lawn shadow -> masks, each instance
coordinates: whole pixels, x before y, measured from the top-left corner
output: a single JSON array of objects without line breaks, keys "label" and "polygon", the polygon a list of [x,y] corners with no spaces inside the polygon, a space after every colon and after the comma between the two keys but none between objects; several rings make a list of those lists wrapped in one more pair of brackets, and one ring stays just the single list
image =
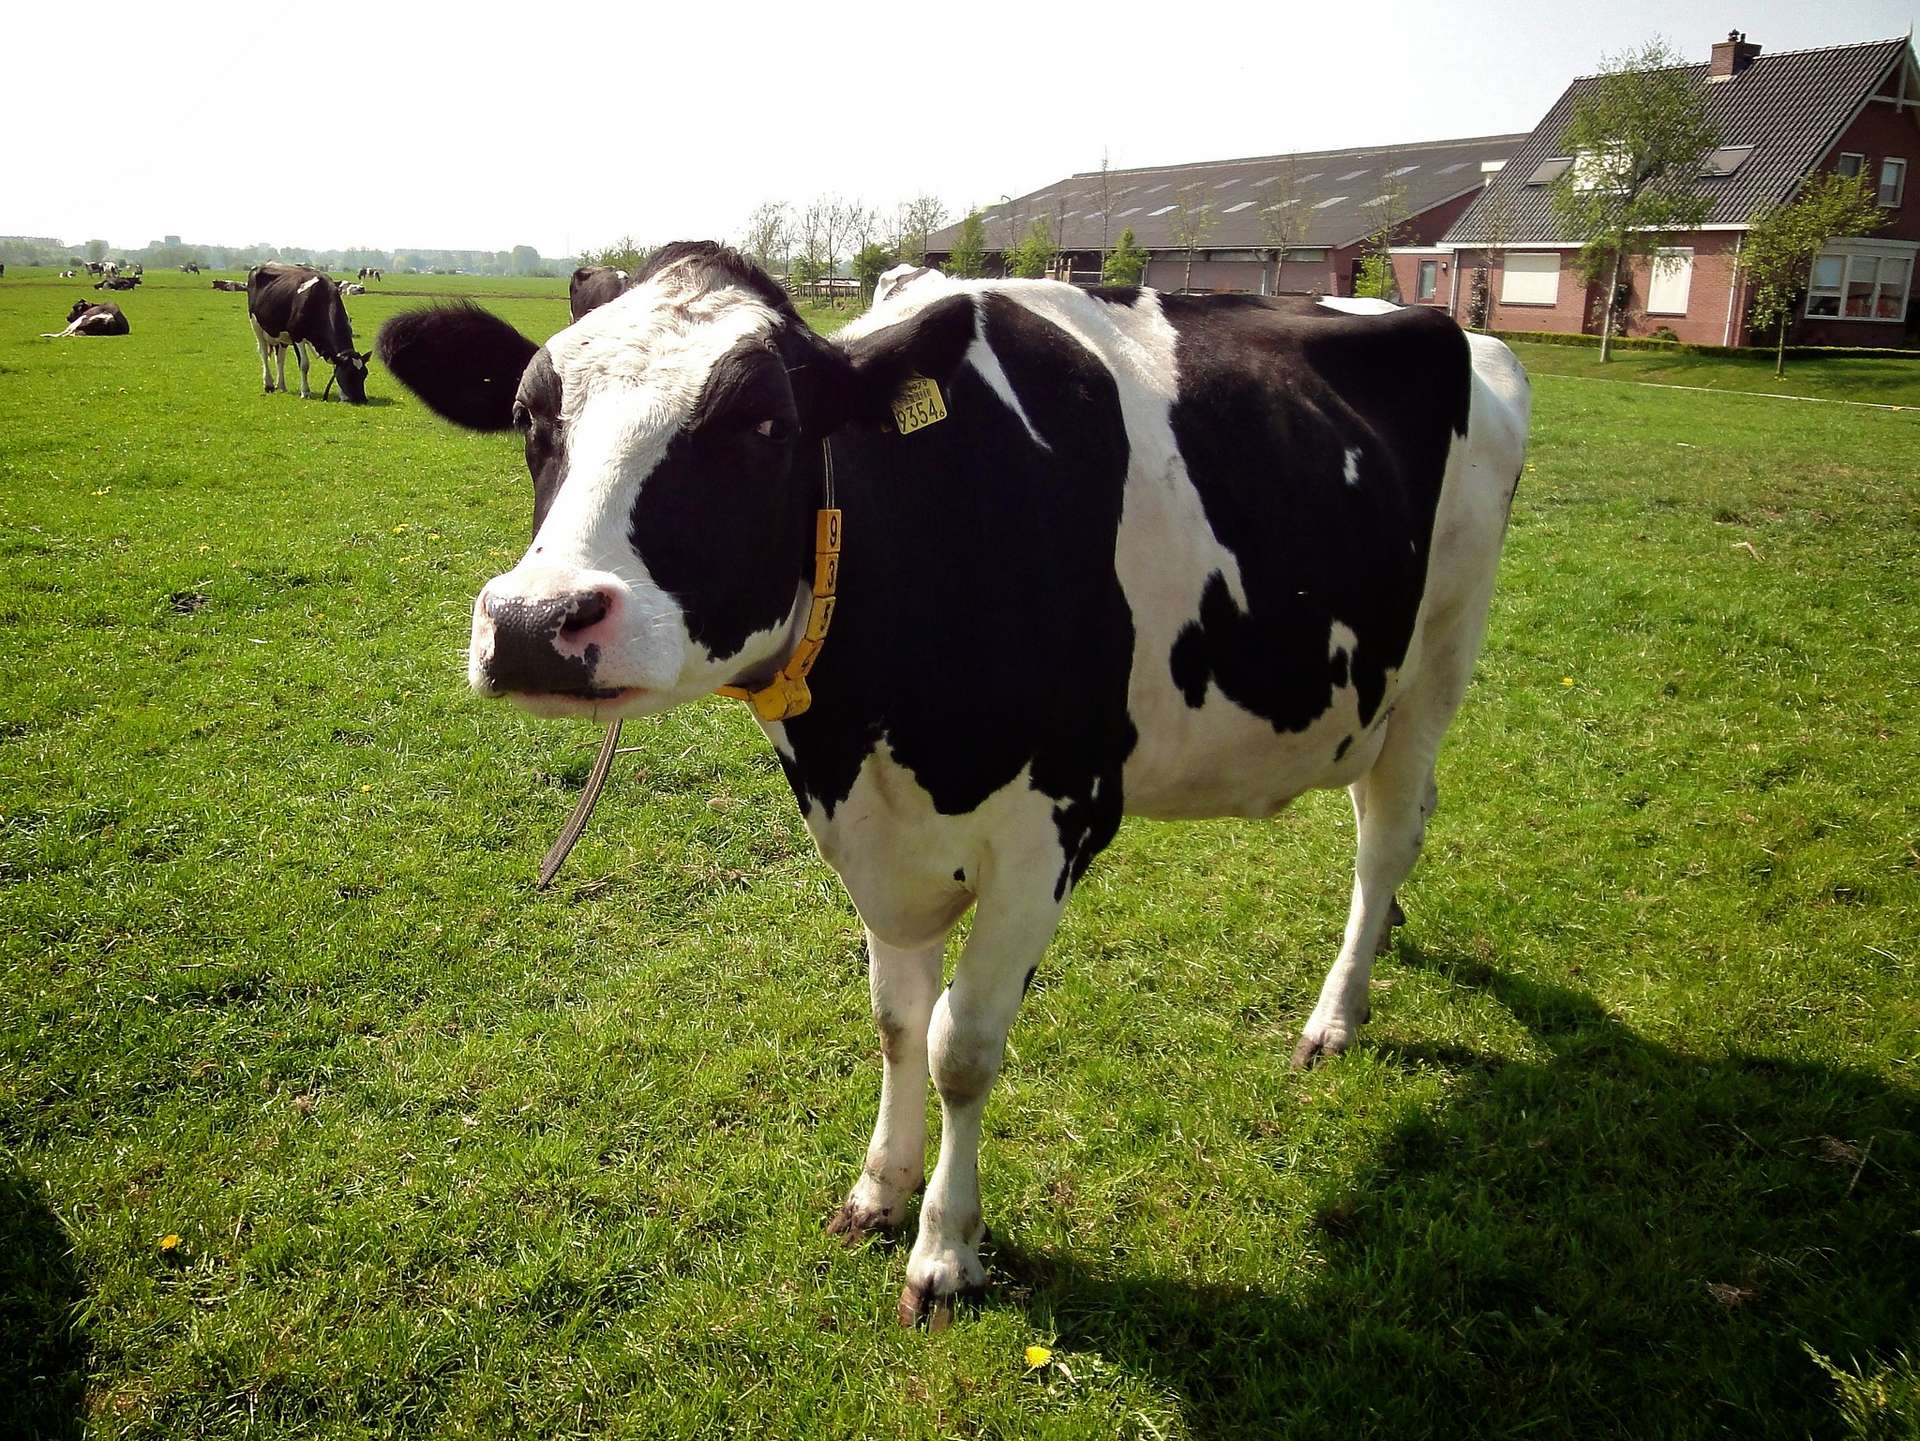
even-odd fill
[{"label": "lawn shadow", "polygon": [[1520,1062],[1454,1047],[1370,1046],[1374,1057],[1447,1075],[1447,1102],[1404,1117],[1371,1163],[1320,1199],[1312,1256],[1284,1295],[1215,1287],[1135,1269],[1085,1267],[1071,1253],[998,1246],[995,1261],[1039,1329],[1144,1375],[1175,1396],[1197,1436],[1323,1434],[1333,1429],[1388,1436],[1840,1435],[1834,1388],[1806,1351],[1872,1367],[1920,1341],[1920,1096],[1859,1070],[1752,1055],[1694,1055],[1642,1038],[1583,994],[1458,958],[1434,957],[1403,940],[1399,960],[1497,1000],[1530,1030],[1545,1058]]},{"label": "lawn shadow", "polygon": [[65,1228],[47,1204],[44,1187],[10,1167],[0,1173],[0,1409],[15,1419],[2,1429],[6,1435],[32,1438],[79,1438],[83,1435],[87,1345],[75,1312],[84,1295]]}]

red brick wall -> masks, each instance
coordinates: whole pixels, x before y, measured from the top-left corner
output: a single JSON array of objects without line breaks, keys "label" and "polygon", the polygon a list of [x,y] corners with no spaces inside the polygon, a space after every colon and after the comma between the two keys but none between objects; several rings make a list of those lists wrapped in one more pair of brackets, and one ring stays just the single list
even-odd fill
[{"label": "red brick wall", "polygon": [[[1500,299],[1504,270],[1503,258],[1489,266],[1491,295],[1490,328],[1576,334],[1584,329],[1590,291],[1571,264],[1573,252],[1562,250],[1557,300],[1551,305],[1505,304]],[[1471,283],[1475,271],[1481,267],[1485,258],[1481,252],[1457,251],[1455,263],[1459,269],[1457,293],[1453,314],[1464,325],[1471,315]],[[1451,292],[1452,275],[1444,278]]]}]

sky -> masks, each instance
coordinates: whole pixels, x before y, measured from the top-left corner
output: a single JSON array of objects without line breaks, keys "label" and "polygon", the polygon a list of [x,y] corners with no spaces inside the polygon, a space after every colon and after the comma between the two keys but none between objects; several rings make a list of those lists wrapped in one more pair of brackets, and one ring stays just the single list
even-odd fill
[{"label": "sky", "polygon": [[1698,60],[1733,27],[1770,52],[1910,34],[1920,0],[1606,0],[1473,0],[1451,5],[1372,0],[1365,6],[1099,4],[1074,11],[1098,22],[1050,27],[1046,9],[946,0],[908,7],[574,3],[455,7],[401,0],[373,7],[259,0],[209,24],[210,10],[90,0],[83,28],[59,5],[32,5],[9,19],[0,77],[0,232],[136,247],[174,233],[190,243],[503,250],[524,243],[557,257],[619,239],[735,238],[756,203],[833,194],[885,208],[920,191],[938,195],[956,212],[1099,166],[1104,149],[1117,167],[1529,130],[1573,76],[1655,35]]}]

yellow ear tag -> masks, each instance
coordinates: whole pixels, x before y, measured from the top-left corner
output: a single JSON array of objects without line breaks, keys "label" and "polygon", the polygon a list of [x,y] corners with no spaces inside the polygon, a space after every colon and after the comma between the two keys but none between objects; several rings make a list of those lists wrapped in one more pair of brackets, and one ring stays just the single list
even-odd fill
[{"label": "yellow ear tag", "polygon": [[944,420],[948,414],[941,392],[936,382],[927,377],[911,376],[892,399],[891,407],[896,429],[903,436]]}]

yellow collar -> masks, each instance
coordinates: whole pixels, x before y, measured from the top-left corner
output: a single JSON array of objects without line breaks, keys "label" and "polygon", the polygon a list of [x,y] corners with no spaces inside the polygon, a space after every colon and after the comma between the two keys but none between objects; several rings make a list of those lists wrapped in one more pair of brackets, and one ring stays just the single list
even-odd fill
[{"label": "yellow collar", "polygon": [[804,713],[812,703],[806,677],[817,660],[830,626],[835,605],[841,538],[842,513],[834,504],[832,457],[827,441],[823,438],[821,444],[823,471],[823,503],[816,513],[815,548],[816,563],[809,608],[803,635],[781,669],[765,685],[751,689],[733,684],[716,688],[715,694],[748,702],[762,722],[784,721]]}]

